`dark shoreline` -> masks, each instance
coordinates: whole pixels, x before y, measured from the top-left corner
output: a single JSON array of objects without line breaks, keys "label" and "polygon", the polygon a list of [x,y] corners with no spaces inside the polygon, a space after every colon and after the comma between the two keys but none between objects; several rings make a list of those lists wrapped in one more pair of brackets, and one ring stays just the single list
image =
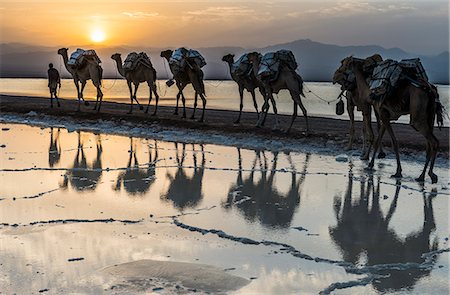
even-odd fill
[{"label": "dark shoreline", "polygon": [[[238,111],[215,110],[207,109],[205,115],[205,123],[200,123],[195,120],[186,119],[173,115],[175,107],[159,106],[157,116],[150,116],[154,109],[152,104],[148,115],[144,113],[135,106],[133,114],[126,114],[130,105],[104,101],[102,105],[102,111],[98,114],[92,110],[93,104],[87,107],[83,105],[81,112],[76,112],[77,100],[61,100],[61,108],[51,108],[49,99],[34,97],[0,95],[0,114],[16,114],[23,115],[33,111],[40,115],[44,115],[56,117],[69,117],[80,122],[84,120],[99,120],[119,122],[125,121],[130,123],[145,124],[151,125],[156,123],[161,126],[181,128],[187,130],[194,130],[240,137],[245,136],[274,140],[278,139],[283,140],[307,139],[319,143],[331,140],[344,149],[348,138],[349,121],[330,118],[316,117],[309,117],[311,133],[306,139],[304,131],[305,125],[303,116],[298,116],[290,133],[286,134],[279,130],[272,130],[271,126],[274,121],[274,116],[269,114],[264,128],[255,128],[256,114],[249,112],[243,112],[240,125],[232,124],[238,115]],[[407,124],[394,123],[393,127],[399,143],[401,151],[409,153],[421,152],[425,153],[425,138]],[[449,158],[449,127],[444,127],[440,130],[435,128],[435,135],[440,140],[439,156]],[[353,149],[358,150],[361,146],[361,135],[362,122],[355,122],[356,136]],[[281,128],[286,128],[290,121],[291,115],[279,115]],[[386,135],[384,141],[386,146],[390,146],[390,138]],[[189,118],[192,112],[192,108],[187,108],[187,117]],[[196,117],[200,118],[201,110],[197,109]],[[375,131],[377,126],[373,125]]]}]

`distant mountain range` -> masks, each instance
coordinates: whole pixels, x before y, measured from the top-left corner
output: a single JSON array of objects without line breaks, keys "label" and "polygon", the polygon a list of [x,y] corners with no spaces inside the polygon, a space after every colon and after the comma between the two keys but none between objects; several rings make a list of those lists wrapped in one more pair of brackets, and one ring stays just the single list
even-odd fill
[{"label": "distant mountain range", "polygon": [[[197,48],[205,58],[208,64],[204,68],[206,79],[230,79],[228,67],[221,59],[223,55],[230,53],[235,54],[237,59],[244,52],[257,51],[263,53],[280,49],[288,49],[293,52],[299,65],[298,71],[306,81],[331,81],[334,72],[339,66],[342,59],[347,56],[352,55],[363,58],[376,53],[381,54],[384,59],[390,58],[396,60],[419,57],[423,64],[431,81],[440,84],[449,84],[449,51],[437,55],[429,56],[410,53],[398,48],[386,49],[382,47],[373,45],[363,46],[340,46],[315,42],[308,39],[303,39],[296,41],[259,48],[221,47]],[[46,73],[49,62],[53,62],[56,68],[61,69],[62,77],[70,77],[62,64],[62,60],[56,52],[58,48],[54,47],[38,46],[19,43],[5,43],[0,45],[0,77],[4,78],[11,77],[46,77]],[[102,60],[105,78],[113,78],[118,77],[115,62],[109,58],[113,53],[120,52],[124,60],[128,53],[134,51],[138,52],[145,51],[151,58],[159,78],[163,79],[171,76],[167,63],[158,54],[166,48],[150,48],[124,46],[116,47],[104,47],[96,45],[79,46],[85,49],[95,49]],[[69,52],[75,51],[76,47],[70,47]]]}]

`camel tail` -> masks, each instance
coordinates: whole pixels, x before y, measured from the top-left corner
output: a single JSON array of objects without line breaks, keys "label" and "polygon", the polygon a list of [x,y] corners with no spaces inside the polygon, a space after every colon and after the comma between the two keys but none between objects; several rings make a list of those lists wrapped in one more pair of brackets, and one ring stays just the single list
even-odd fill
[{"label": "camel tail", "polygon": [[441,130],[441,128],[443,125],[443,109],[444,109],[442,105],[438,100],[436,103],[436,120],[439,130]]}]

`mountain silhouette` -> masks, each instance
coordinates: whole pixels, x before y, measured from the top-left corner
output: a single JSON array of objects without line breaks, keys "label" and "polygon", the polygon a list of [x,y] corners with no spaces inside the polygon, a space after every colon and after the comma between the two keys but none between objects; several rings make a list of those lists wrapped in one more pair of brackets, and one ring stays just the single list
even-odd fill
[{"label": "mountain silhouette", "polygon": [[[306,81],[331,81],[333,73],[338,67],[342,59],[347,56],[364,57],[377,53],[381,54],[384,59],[390,58],[395,60],[419,57],[424,66],[432,83],[449,84],[449,51],[436,55],[420,55],[408,52],[399,48],[393,48],[387,49],[377,45],[355,46],[341,46],[316,42],[309,39],[304,39],[286,43],[272,45],[261,48],[223,47],[203,47],[196,48],[205,58],[208,64],[203,68],[207,79],[230,79],[228,67],[220,58],[229,53],[234,53],[237,57],[246,52],[253,51],[258,51],[262,53],[284,49],[292,50],[299,65],[298,71]],[[61,58],[55,53],[60,46],[56,47],[40,46],[18,43],[2,43],[0,47],[0,77],[5,78],[19,77],[40,78],[46,77],[48,63],[52,62],[61,72],[62,76],[66,78],[70,77],[64,68]],[[117,52],[125,56],[130,52],[134,51],[138,52],[143,51],[149,55],[160,79],[171,77],[166,61],[159,57],[159,53],[166,48],[151,48],[124,46],[117,46],[113,47],[94,45],[75,46],[69,46],[69,52],[75,51],[78,47],[88,49],[95,49],[102,60],[105,78],[112,78],[119,77],[116,71],[116,67],[110,56]]]}]

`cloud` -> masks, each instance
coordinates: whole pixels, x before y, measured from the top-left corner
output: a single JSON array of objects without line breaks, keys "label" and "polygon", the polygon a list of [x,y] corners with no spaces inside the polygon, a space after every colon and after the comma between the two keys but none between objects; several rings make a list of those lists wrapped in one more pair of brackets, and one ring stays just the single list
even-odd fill
[{"label": "cloud", "polygon": [[383,13],[403,13],[415,11],[418,9],[413,6],[409,5],[405,3],[392,4],[385,2],[380,2],[374,3],[355,1],[339,1],[334,4],[328,2],[327,5],[320,8],[308,9],[303,11],[291,12],[287,14],[289,17],[293,18],[317,16],[321,17],[338,16],[338,17],[356,15],[372,14]]},{"label": "cloud", "polygon": [[139,11],[135,12],[122,12],[123,15],[133,18],[152,18],[159,17],[160,15],[159,13],[155,12],[144,12]]},{"label": "cloud", "polygon": [[245,23],[254,22],[258,23],[263,22],[267,22],[273,20],[274,18],[270,12],[264,11],[258,8],[254,9],[250,7],[242,5],[243,6],[213,6],[198,10],[187,11],[181,20],[187,21],[208,22],[225,22],[243,25]]}]

